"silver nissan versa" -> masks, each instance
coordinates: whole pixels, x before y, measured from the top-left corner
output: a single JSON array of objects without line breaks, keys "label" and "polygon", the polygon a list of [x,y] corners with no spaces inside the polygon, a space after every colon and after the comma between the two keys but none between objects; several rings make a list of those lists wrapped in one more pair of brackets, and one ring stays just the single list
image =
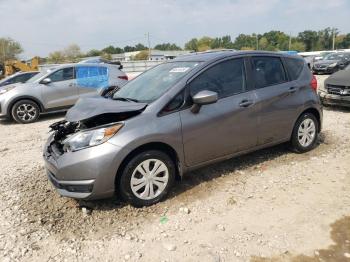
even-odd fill
[{"label": "silver nissan versa", "polygon": [[185,172],[218,161],[259,149],[289,141],[294,150],[301,153],[308,151],[315,147],[322,122],[322,109],[316,91],[317,83],[302,57],[270,52],[247,52],[221,51],[190,54],[152,68],[128,83],[113,95],[112,99],[100,98],[82,98],[68,112],[65,120],[51,125],[52,132],[44,148],[44,157],[49,179],[61,195],[79,199],[93,199],[109,197],[117,193],[125,200],[135,206],[146,206],[156,203],[164,198],[171,188],[176,177],[182,177]]}]

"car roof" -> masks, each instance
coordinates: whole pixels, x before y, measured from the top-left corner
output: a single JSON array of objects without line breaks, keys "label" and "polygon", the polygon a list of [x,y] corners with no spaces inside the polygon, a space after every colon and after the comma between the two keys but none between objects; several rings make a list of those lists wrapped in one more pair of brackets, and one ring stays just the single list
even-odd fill
[{"label": "car roof", "polygon": [[248,55],[277,55],[282,57],[288,57],[301,58],[300,56],[293,54],[284,53],[280,52],[260,51],[239,51],[227,49],[228,50],[223,50],[215,51],[217,50],[202,52],[196,52],[185,55],[180,56],[173,60],[174,61],[195,61],[208,62],[212,61],[231,56]]},{"label": "car roof", "polygon": [[71,67],[80,66],[78,67],[89,66],[102,66],[100,67],[105,66],[103,67],[108,66],[118,66],[118,65],[103,63],[67,63],[69,64],[64,64],[56,66],[55,68],[60,68]]}]

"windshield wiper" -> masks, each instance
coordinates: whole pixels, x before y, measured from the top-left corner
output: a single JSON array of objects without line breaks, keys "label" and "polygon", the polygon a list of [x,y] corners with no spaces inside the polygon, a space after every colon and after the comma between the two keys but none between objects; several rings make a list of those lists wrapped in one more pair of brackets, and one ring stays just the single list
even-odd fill
[{"label": "windshield wiper", "polygon": [[125,101],[130,102],[134,102],[138,103],[139,101],[139,100],[131,98],[119,97],[113,97],[113,100]]}]

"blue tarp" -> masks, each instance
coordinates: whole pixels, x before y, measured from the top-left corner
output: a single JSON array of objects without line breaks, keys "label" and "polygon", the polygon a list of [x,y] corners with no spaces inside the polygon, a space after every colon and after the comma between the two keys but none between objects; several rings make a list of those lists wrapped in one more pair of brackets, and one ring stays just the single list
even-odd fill
[{"label": "blue tarp", "polygon": [[105,67],[83,66],[78,66],[76,69],[76,78],[78,86],[82,87],[91,88],[103,88],[108,87],[108,69]]}]

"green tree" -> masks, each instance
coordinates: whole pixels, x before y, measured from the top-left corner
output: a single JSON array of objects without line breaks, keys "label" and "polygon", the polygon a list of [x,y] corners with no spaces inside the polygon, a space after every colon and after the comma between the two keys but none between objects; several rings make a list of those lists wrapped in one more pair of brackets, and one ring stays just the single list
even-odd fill
[{"label": "green tree", "polygon": [[82,53],[80,47],[76,44],[71,44],[63,50],[64,57],[65,57],[68,62],[76,62],[78,61],[81,56],[82,58]]},{"label": "green tree", "polygon": [[86,56],[90,57],[95,56],[100,56],[102,52],[100,50],[94,49],[89,50],[86,54]]},{"label": "green tree", "polygon": [[149,55],[148,50],[143,50],[141,51],[137,54],[134,56],[134,60],[147,60]]},{"label": "green tree", "polygon": [[319,36],[317,32],[315,31],[310,30],[306,30],[304,31],[299,33],[298,35],[298,39],[305,44],[305,51],[313,51],[318,49],[319,47]]},{"label": "green tree", "polygon": [[185,44],[185,50],[188,50],[197,52],[198,50],[198,42],[197,38],[194,38],[192,39],[186,43]]},{"label": "green tree", "polygon": [[244,46],[244,48],[255,49],[256,49],[256,44],[257,40],[256,36],[243,34],[241,34],[237,36],[233,44],[233,47],[236,49],[241,50]]},{"label": "green tree", "polygon": [[49,63],[53,63],[56,64],[65,62],[65,57],[62,51],[55,51],[51,53],[50,53],[48,57],[48,61]]},{"label": "green tree", "polygon": [[205,51],[211,49],[211,45],[213,41],[213,38],[207,37],[209,36],[205,36],[203,37],[199,39],[198,38],[198,43],[197,45],[198,51]]},{"label": "green tree", "polygon": [[161,44],[157,44],[157,45],[153,47],[155,48],[153,49],[166,51],[171,50],[181,50],[181,48],[175,44],[167,43],[163,43]]},{"label": "green tree", "polygon": [[128,46],[128,45],[124,47],[123,50],[125,52],[130,52],[137,51],[134,49],[136,48],[132,46]]},{"label": "green tree", "polygon": [[147,47],[140,43],[139,42],[136,46],[135,44],[135,50],[138,51],[149,49]]},{"label": "green tree", "polygon": [[101,50],[102,53],[113,54],[117,53],[116,52],[115,47],[111,45],[110,45],[106,47]]},{"label": "green tree", "polygon": [[13,59],[17,59],[19,54],[20,54],[24,51],[23,50],[20,44],[20,43],[10,38],[0,38],[0,64],[3,64],[6,60]]},{"label": "green tree", "polygon": [[337,48],[345,49],[349,49],[350,47],[350,33],[349,33],[345,35],[343,35],[339,40],[338,38]]}]

